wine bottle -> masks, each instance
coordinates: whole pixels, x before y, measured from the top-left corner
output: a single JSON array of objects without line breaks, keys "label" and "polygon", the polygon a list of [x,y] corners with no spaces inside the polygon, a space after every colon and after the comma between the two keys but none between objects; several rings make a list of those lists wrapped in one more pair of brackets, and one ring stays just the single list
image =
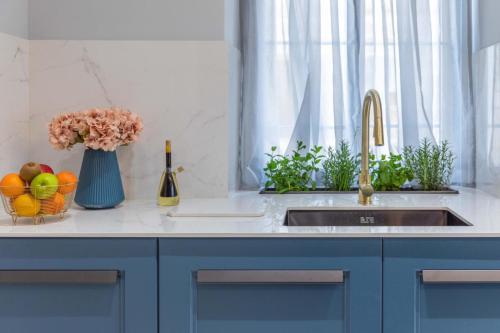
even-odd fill
[{"label": "wine bottle", "polygon": [[168,139],[165,146],[166,168],[163,173],[160,184],[158,196],[158,204],[162,206],[170,206],[177,205],[179,201],[177,183],[175,174],[172,169],[172,154],[171,143]]}]

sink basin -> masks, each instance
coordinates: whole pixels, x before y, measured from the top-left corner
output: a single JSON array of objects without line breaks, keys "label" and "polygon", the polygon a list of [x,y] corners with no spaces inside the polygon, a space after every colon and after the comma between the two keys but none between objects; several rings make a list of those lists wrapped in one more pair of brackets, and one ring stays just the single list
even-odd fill
[{"label": "sink basin", "polygon": [[301,209],[288,209],[286,215],[284,225],[289,226],[428,226],[471,226],[471,224],[447,209],[420,209],[416,210],[404,209]]}]

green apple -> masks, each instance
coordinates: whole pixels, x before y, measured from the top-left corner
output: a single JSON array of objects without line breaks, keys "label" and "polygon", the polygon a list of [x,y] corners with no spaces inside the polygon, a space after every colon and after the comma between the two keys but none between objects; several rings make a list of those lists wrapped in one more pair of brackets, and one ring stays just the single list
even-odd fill
[{"label": "green apple", "polygon": [[54,174],[48,173],[41,173],[32,180],[30,186],[31,192],[36,199],[46,199],[51,197],[57,192],[58,188],[58,178]]}]

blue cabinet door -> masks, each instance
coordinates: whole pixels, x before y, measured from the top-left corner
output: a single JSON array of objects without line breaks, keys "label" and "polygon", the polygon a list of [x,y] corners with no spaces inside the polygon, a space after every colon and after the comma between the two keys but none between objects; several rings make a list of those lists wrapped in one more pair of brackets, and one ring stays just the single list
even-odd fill
[{"label": "blue cabinet door", "polygon": [[445,332],[462,333],[480,332],[485,333],[500,333],[500,239],[390,239],[384,240],[384,308],[383,312],[384,333],[441,333]]},{"label": "blue cabinet door", "polygon": [[157,281],[156,240],[124,239],[0,239],[0,332],[25,333],[52,333],[61,332],[84,333],[157,333]]},{"label": "blue cabinet door", "polygon": [[359,333],[381,333],[381,240],[377,239],[164,239],[159,242],[160,261],[159,276],[160,299],[159,314],[161,333],[181,332],[186,333],[220,333],[227,332],[250,333],[338,333],[342,332]]}]

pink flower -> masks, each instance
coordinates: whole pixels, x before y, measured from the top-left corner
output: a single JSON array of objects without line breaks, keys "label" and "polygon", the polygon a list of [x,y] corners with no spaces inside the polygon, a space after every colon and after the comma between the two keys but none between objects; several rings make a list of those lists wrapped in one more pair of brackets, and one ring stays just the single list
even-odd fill
[{"label": "pink flower", "polygon": [[88,148],[96,150],[112,151],[121,145],[127,145],[138,140],[139,135],[143,129],[143,123],[139,116],[127,110],[113,107],[100,109],[96,108],[74,113],[64,114],[54,118],[49,126],[49,140],[55,149],[69,149],[75,144],[81,142]]},{"label": "pink flower", "polygon": [[119,118],[119,123],[118,127],[120,132],[120,138],[123,144],[126,145],[135,142],[138,138],[143,129],[143,124],[141,118],[137,115],[127,110],[118,110]]},{"label": "pink flower", "polygon": [[84,136],[88,134],[88,126],[85,117],[83,113],[74,113],[73,124],[73,131],[77,132],[80,137],[83,138]]},{"label": "pink flower", "polygon": [[105,151],[114,151],[119,144],[120,146],[118,124],[113,115],[108,113],[107,110],[93,109],[94,110],[87,111],[85,119],[89,130],[88,136],[84,137],[84,143],[88,148],[97,150],[101,149]]},{"label": "pink flower", "polygon": [[71,148],[77,141],[78,133],[73,130],[74,114],[68,113],[70,114],[63,114],[53,119],[49,126],[49,141],[53,146],[54,148],[59,150]]}]

